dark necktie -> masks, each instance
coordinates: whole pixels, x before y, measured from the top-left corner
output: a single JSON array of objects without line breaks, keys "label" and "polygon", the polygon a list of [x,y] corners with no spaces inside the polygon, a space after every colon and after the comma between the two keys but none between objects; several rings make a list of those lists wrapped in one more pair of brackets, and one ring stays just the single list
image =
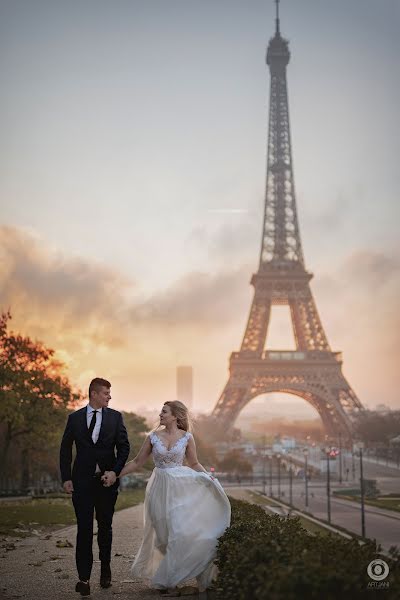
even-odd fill
[{"label": "dark necktie", "polygon": [[91,438],[93,433],[93,432],[96,422],[96,416],[98,411],[96,410],[95,410],[92,415],[92,417],[89,428],[89,434]]}]

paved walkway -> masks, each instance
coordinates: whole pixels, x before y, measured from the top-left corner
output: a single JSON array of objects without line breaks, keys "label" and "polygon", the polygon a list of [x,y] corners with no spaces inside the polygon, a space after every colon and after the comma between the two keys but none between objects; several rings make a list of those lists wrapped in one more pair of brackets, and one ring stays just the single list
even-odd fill
[{"label": "paved walkway", "polygon": [[[48,534],[40,534],[24,539],[8,537],[0,539],[0,597],[5,599],[18,598],[29,600],[63,600],[72,599],[77,600],[81,597],[74,590],[77,579],[75,564],[75,548],[76,526],[71,526]],[[113,598],[124,600],[160,600],[160,594],[137,579],[131,579],[129,568],[142,540],[143,504],[140,505],[116,512],[114,516],[113,527],[114,534],[112,563],[113,585],[108,589],[102,589],[99,584],[100,564],[98,560],[94,562],[91,580],[91,598],[106,600]],[[73,547],[58,547],[57,542],[69,540]],[[207,599],[207,593],[190,597],[202,600]],[[96,541],[94,538],[94,557],[99,556]]]}]

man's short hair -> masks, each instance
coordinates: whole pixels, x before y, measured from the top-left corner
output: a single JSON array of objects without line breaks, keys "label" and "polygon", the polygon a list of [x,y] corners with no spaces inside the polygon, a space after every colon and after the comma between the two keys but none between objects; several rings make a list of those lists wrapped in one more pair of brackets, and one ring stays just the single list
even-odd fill
[{"label": "man's short hair", "polygon": [[111,383],[105,379],[101,378],[95,378],[90,382],[89,389],[89,399],[91,396],[92,391],[94,391],[99,392],[101,387],[105,387],[109,388],[111,387]]}]

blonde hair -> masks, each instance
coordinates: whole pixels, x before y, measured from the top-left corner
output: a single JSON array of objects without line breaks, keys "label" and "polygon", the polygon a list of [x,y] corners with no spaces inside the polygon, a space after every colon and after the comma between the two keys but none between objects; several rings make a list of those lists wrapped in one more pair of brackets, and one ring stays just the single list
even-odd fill
[{"label": "blonde hair", "polygon": [[[189,413],[188,409],[181,401],[176,400],[172,401],[167,401],[163,404],[170,407],[172,415],[177,418],[177,428],[186,431],[193,431],[193,419]],[[156,428],[160,427],[160,423]]]}]

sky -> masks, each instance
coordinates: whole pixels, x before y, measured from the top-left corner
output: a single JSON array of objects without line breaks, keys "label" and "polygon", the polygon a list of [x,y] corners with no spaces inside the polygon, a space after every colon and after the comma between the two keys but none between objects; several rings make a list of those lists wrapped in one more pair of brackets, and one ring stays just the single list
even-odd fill
[{"label": "sky", "polygon": [[[265,58],[267,44],[274,31],[275,6],[272,0],[143,0],[69,0],[0,0],[0,207],[0,308],[12,308],[12,328],[52,346],[65,363],[71,381],[85,390],[92,376],[104,376],[112,382],[113,407],[126,410],[153,408],[176,396],[175,369],[180,363],[194,366],[194,408],[211,412],[226,382],[229,355],[240,348],[253,293],[249,278],[258,268],[264,199],[269,82]],[[366,408],[383,403],[399,409],[399,321],[400,259],[398,231],[400,130],[398,112],[400,86],[399,53],[400,2],[396,0],[282,0],[281,5],[281,32],[290,42],[291,60],[288,67],[289,105],[298,213],[306,266],[314,275],[311,286],[332,349],[344,352],[343,372]],[[266,410],[308,417],[317,413],[302,399],[277,395],[254,399],[245,410]],[[288,348],[291,339],[287,313],[276,309],[267,343],[268,348]]]}]

